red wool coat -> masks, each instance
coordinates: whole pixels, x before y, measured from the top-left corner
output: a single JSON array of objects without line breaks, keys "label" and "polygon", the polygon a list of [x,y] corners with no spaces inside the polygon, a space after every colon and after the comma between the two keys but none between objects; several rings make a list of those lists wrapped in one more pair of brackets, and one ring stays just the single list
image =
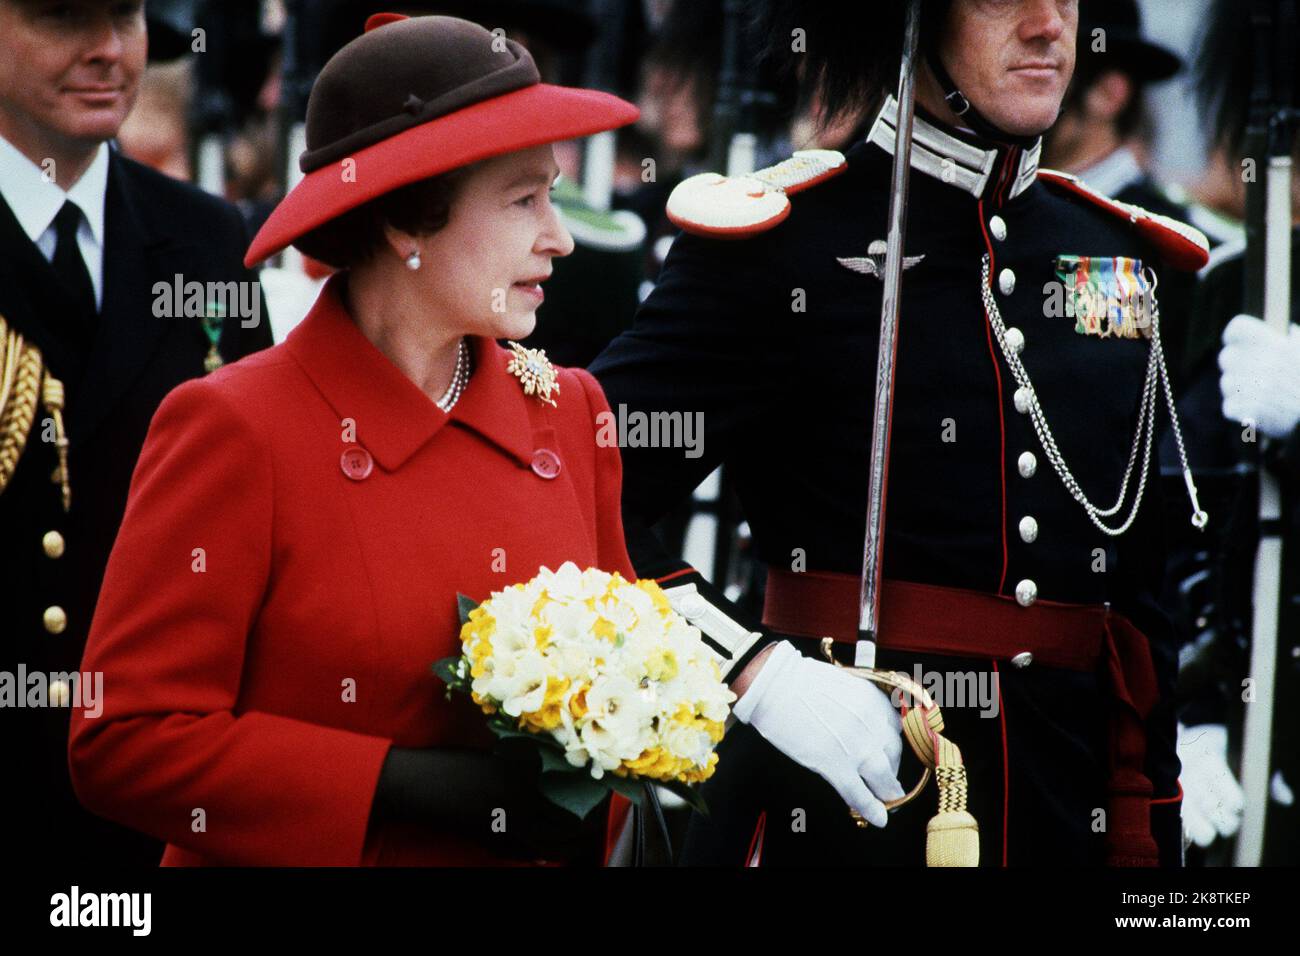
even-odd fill
[{"label": "red wool coat", "polygon": [[492,863],[495,857],[473,840],[423,827],[366,827],[381,767],[389,747],[490,747],[482,716],[463,696],[448,702],[429,665],[458,651],[457,592],[477,599],[567,560],[633,577],[620,526],[620,450],[596,445],[597,414],[608,409],[598,384],[583,370],[560,370],[558,408],[527,396],[506,366],[510,354],[488,339],[474,339],[474,376],[450,414],[444,413],[365,338],[345,312],[336,276],[285,343],[174,389],[158,409],[134,474],[126,513],[107,570],[82,667],[104,673],[103,714],[73,713],[69,759],[75,791],[90,810],[168,841],[162,864],[328,865]]}]

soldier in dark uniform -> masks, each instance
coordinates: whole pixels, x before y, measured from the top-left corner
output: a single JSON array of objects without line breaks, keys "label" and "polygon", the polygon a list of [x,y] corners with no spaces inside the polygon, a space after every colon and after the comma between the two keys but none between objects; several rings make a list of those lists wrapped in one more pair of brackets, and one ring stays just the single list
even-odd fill
[{"label": "soldier in dark uniform", "polygon": [[[143,4],[81,2],[59,5],[0,0],[0,318],[3,379],[0,383],[0,598],[3,645],[0,719],[7,781],[0,804],[12,860],[157,865],[162,845],[89,814],[74,799],[67,768],[68,707],[84,692],[94,693],[93,681],[70,679],[78,669],[105,567],[125,507],[128,485],[151,418],[168,390],[216,366],[272,344],[258,289],[240,261],[248,239],[234,207],[122,157],[108,144],[130,108],[147,53]],[[183,283],[205,283],[187,311],[174,295],[178,275]],[[244,283],[233,296],[207,282]]]},{"label": "soldier in dark uniform", "polygon": [[[1181,858],[1174,717],[1169,702],[1177,662],[1169,625],[1155,601],[1163,571],[1160,494],[1140,426],[1161,402],[1159,361],[1141,303],[1162,274],[1203,264],[1206,242],[1196,231],[1095,194],[1072,178],[1039,172],[1040,134],[1054,122],[1074,63],[1075,2],[925,2],[890,453],[878,667],[964,678],[976,701],[940,693],[949,738],[961,748],[969,771],[971,811],[980,823],[980,864],[1179,865]],[[881,692],[815,659],[817,637],[834,636],[838,660],[852,654],[857,625],[884,252],[897,103],[889,96],[866,137],[841,157],[817,151],[719,190],[714,177],[682,184],[668,208],[685,228],[634,325],[591,366],[616,410],[702,415],[702,455],[630,440],[624,448],[624,523],[637,573],[661,580],[676,605],[714,643],[739,699],[715,777],[704,788],[711,816],[694,818],[684,851],[685,862],[921,864],[928,810],[914,800],[886,821],[883,802],[900,796],[898,718]],[[696,571],[662,550],[646,529],[721,461],[731,469],[759,555],[769,565],[763,623],[745,621]],[[876,57],[860,46],[863,36],[901,37],[901,4],[873,10],[867,25],[799,3],[773,3],[770,34],[782,40],[801,27],[808,41],[801,68],[830,106],[883,93],[897,75],[898,51]],[[856,828],[845,803],[875,825]]]}]

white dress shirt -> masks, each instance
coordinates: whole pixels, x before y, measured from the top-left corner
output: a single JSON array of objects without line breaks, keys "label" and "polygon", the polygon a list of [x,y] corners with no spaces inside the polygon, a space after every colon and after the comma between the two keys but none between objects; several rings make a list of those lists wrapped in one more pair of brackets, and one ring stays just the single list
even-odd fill
[{"label": "white dress shirt", "polygon": [[[103,285],[105,200],[109,160],[109,145],[101,144],[91,165],[75,184],[65,191],[56,181],[52,181],[41,168],[0,135],[0,193],[26,234],[36,245],[48,261],[52,261],[56,245],[55,218],[65,201],[74,201],[83,213],[77,236],[79,249],[87,267],[94,290],[97,309],[102,307]],[[58,171],[56,167],[53,171],[57,181]]]}]

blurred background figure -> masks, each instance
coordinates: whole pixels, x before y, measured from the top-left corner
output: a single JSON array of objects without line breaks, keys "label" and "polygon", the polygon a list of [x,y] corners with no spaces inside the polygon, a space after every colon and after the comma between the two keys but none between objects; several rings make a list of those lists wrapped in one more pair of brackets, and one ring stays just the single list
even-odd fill
[{"label": "blurred background figure", "polygon": [[[1281,228],[1291,227],[1290,332],[1275,331],[1259,318],[1266,231],[1263,215],[1250,217],[1250,239],[1221,245],[1203,271],[1194,301],[1184,360],[1186,387],[1180,404],[1189,458],[1212,517],[1208,535],[1193,537],[1173,521],[1168,602],[1188,643],[1183,654],[1180,751],[1186,799],[1184,824],[1190,860],[1219,866],[1241,861],[1240,829],[1249,798],[1238,782],[1246,750],[1258,747],[1269,767],[1262,847],[1256,858],[1265,864],[1294,864],[1300,857],[1300,810],[1296,804],[1300,676],[1300,426],[1300,300],[1293,294],[1300,271],[1300,191],[1293,186],[1291,215]],[[1293,151],[1300,87],[1295,61],[1297,4],[1292,0],[1265,0],[1257,4],[1215,0],[1196,66],[1201,107],[1212,138],[1209,180],[1226,205],[1246,217],[1248,190],[1263,189],[1270,148]],[[1263,531],[1281,536],[1276,653],[1272,661],[1273,687],[1267,687],[1251,653],[1257,595],[1253,587],[1260,533],[1260,485],[1265,475],[1281,487],[1281,518]],[[1273,718],[1248,739],[1245,723],[1253,705],[1268,699]]]}]

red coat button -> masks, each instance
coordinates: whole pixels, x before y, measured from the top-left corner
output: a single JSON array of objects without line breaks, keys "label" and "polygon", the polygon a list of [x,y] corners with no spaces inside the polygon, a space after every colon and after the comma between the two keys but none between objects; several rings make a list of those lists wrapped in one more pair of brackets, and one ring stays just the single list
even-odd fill
[{"label": "red coat button", "polygon": [[342,453],[340,462],[343,473],[351,480],[360,481],[368,477],[373,469],[373,460],[371,454],[362,446],[351,446]]},{"label": "red coat button", "polygon": [[535,450],[532,461],[532,470],[539,476],[545,479],[553,479],[560,473],[561,463],[557,454],[549,449],[542,448]]}]

